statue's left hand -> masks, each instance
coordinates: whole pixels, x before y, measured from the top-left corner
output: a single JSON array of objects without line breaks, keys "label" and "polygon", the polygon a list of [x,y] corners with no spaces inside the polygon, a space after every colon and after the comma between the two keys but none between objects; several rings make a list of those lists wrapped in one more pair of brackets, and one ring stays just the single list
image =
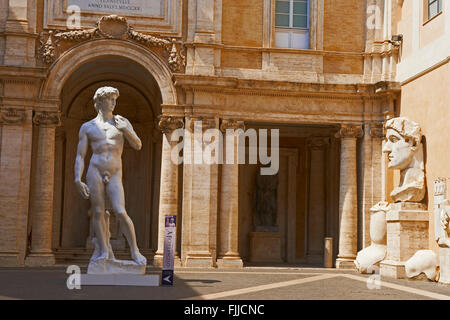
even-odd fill
[{"label": "statue's left hand", "polygon": [[119,115],[116,115],[114,118],[116,128],[122,131],[123,130],[129,130],[129,126],[126,120],[126,119]]}]

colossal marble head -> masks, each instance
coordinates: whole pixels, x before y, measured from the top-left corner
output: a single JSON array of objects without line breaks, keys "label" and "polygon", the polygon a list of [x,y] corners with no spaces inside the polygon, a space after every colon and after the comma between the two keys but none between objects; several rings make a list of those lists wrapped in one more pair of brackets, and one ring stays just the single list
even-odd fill
[{"label": "colossal marble head", "polygon": [[98,89],[94,95],[94,106],[97,112],[100,110],[106,109],[112,112],[114,110],[115,106],[116,100],[119,96],[119,92],[118,89],[112,87],[106,86]]},{"label": "colossal marble head", "polygon": [[399,117],[388,120],[385,125],[386,133],[386,142],[382,152],[388,153],[389,162],[388,167],[392,169],[404,170],[410,165],[416,152],[420,150],[422,136],[420,128],[418,124],[403,117]]}]

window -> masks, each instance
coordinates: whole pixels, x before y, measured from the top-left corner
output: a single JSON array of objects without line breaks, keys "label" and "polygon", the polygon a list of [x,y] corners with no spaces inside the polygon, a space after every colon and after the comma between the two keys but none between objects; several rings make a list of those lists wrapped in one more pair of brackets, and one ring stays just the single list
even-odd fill
[{"label": "window", "polygon": [[309,48],[309,0],[277,0],[275,3],[275,43],[276,47],[307,49]]},{"label": "window", "polygon": [[442,0],[427,0],[428,4],[428,19],[431,19],[437,15],[442,12]]}]

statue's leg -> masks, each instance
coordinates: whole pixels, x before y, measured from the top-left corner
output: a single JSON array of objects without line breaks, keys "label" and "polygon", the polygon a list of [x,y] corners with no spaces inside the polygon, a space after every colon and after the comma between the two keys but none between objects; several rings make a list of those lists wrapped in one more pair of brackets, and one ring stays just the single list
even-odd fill
[{"label": "statue's leg", "polygon": [[137,244],[134,225],[132,221],[127,214],[125,207],[125,202],[124,193],[120,171],[111,177],[109,182],[106,186],[106,190],[112,206],[113,211],[117,216],[121,230],[127,240],[130,247],[131,255],[134,261],[139,264],[144,265],[146,264],[146,258],[140,254]]},{"label": "statue's leg", "polygon": [[91,209],[90,207],[92,223],[95,237],[100,250],[100,253],[94,257],[93,255],[93,260],[108,259],[108,233],[105,215],[104,187],[101,176],[96,168],[91,166],[88,170],[86,177],[86,181],[90,191]]}]

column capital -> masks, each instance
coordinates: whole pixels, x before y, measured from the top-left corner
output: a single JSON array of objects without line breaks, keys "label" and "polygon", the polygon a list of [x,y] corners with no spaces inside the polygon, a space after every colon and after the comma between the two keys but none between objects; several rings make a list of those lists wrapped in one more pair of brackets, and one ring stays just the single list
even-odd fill
[{"label": "column capital", "polygon": [[188,127],[191,132],[194,131],[194,127],[196,122],[201,121],[202,129],[202,131],[206,131],[205,130],[217,128],[216,118],[196,117],[191,117],[188,121],[189,121],[189,123]]},{"label": "column capital", "polygon": [[4,109],[0,110],[0,124],[9,125],[20,125],[26,122],[26,118],[27,118],[25,110],[21,109],[11,108],[7,108],[9,109]]},{"label": "column capital", "polygon": [[47,127],[56,127],[61,125],[61,117],[60,112],[39,111],[35,112],[35,113],[33,117],[33,123],[38,126]]},{"label": "column capital", "polygon": [[362,129],[362,124],[341,124],[341,126],[340,130],[336,133],[335,137],[338,138],[346,139],[350,139],[355,138],[353,139],[361,138],[364,134],[363,127]]},{"label": "column capital", "polygon": [[372,138],[377,139],[383,139],[384,137],[384,124],[381,122],[373,122],[369,124],[369,133]]},{"label": "column capital", "polygon": [[307,141],[307,147],[313,150],[321,150],[327,147],[330,143],[330,138],[328,137],[309,137]]},{"label": "column capital", "polygon": [[184,118],[182,117],[168,116],[161,116],[158,124],[159,128],[162,132],[164,134],[171,134],[174,130],[184,128]]},{"label": "column capital", "polygon": [[226,132],[227,129],[234,129],[232,130],[242,129],[244,132],[245,130],[245,125],[244,121],[237,120],[231,119],[223,119],[221,125],[220,124],[220,129],[222,132]]}]

